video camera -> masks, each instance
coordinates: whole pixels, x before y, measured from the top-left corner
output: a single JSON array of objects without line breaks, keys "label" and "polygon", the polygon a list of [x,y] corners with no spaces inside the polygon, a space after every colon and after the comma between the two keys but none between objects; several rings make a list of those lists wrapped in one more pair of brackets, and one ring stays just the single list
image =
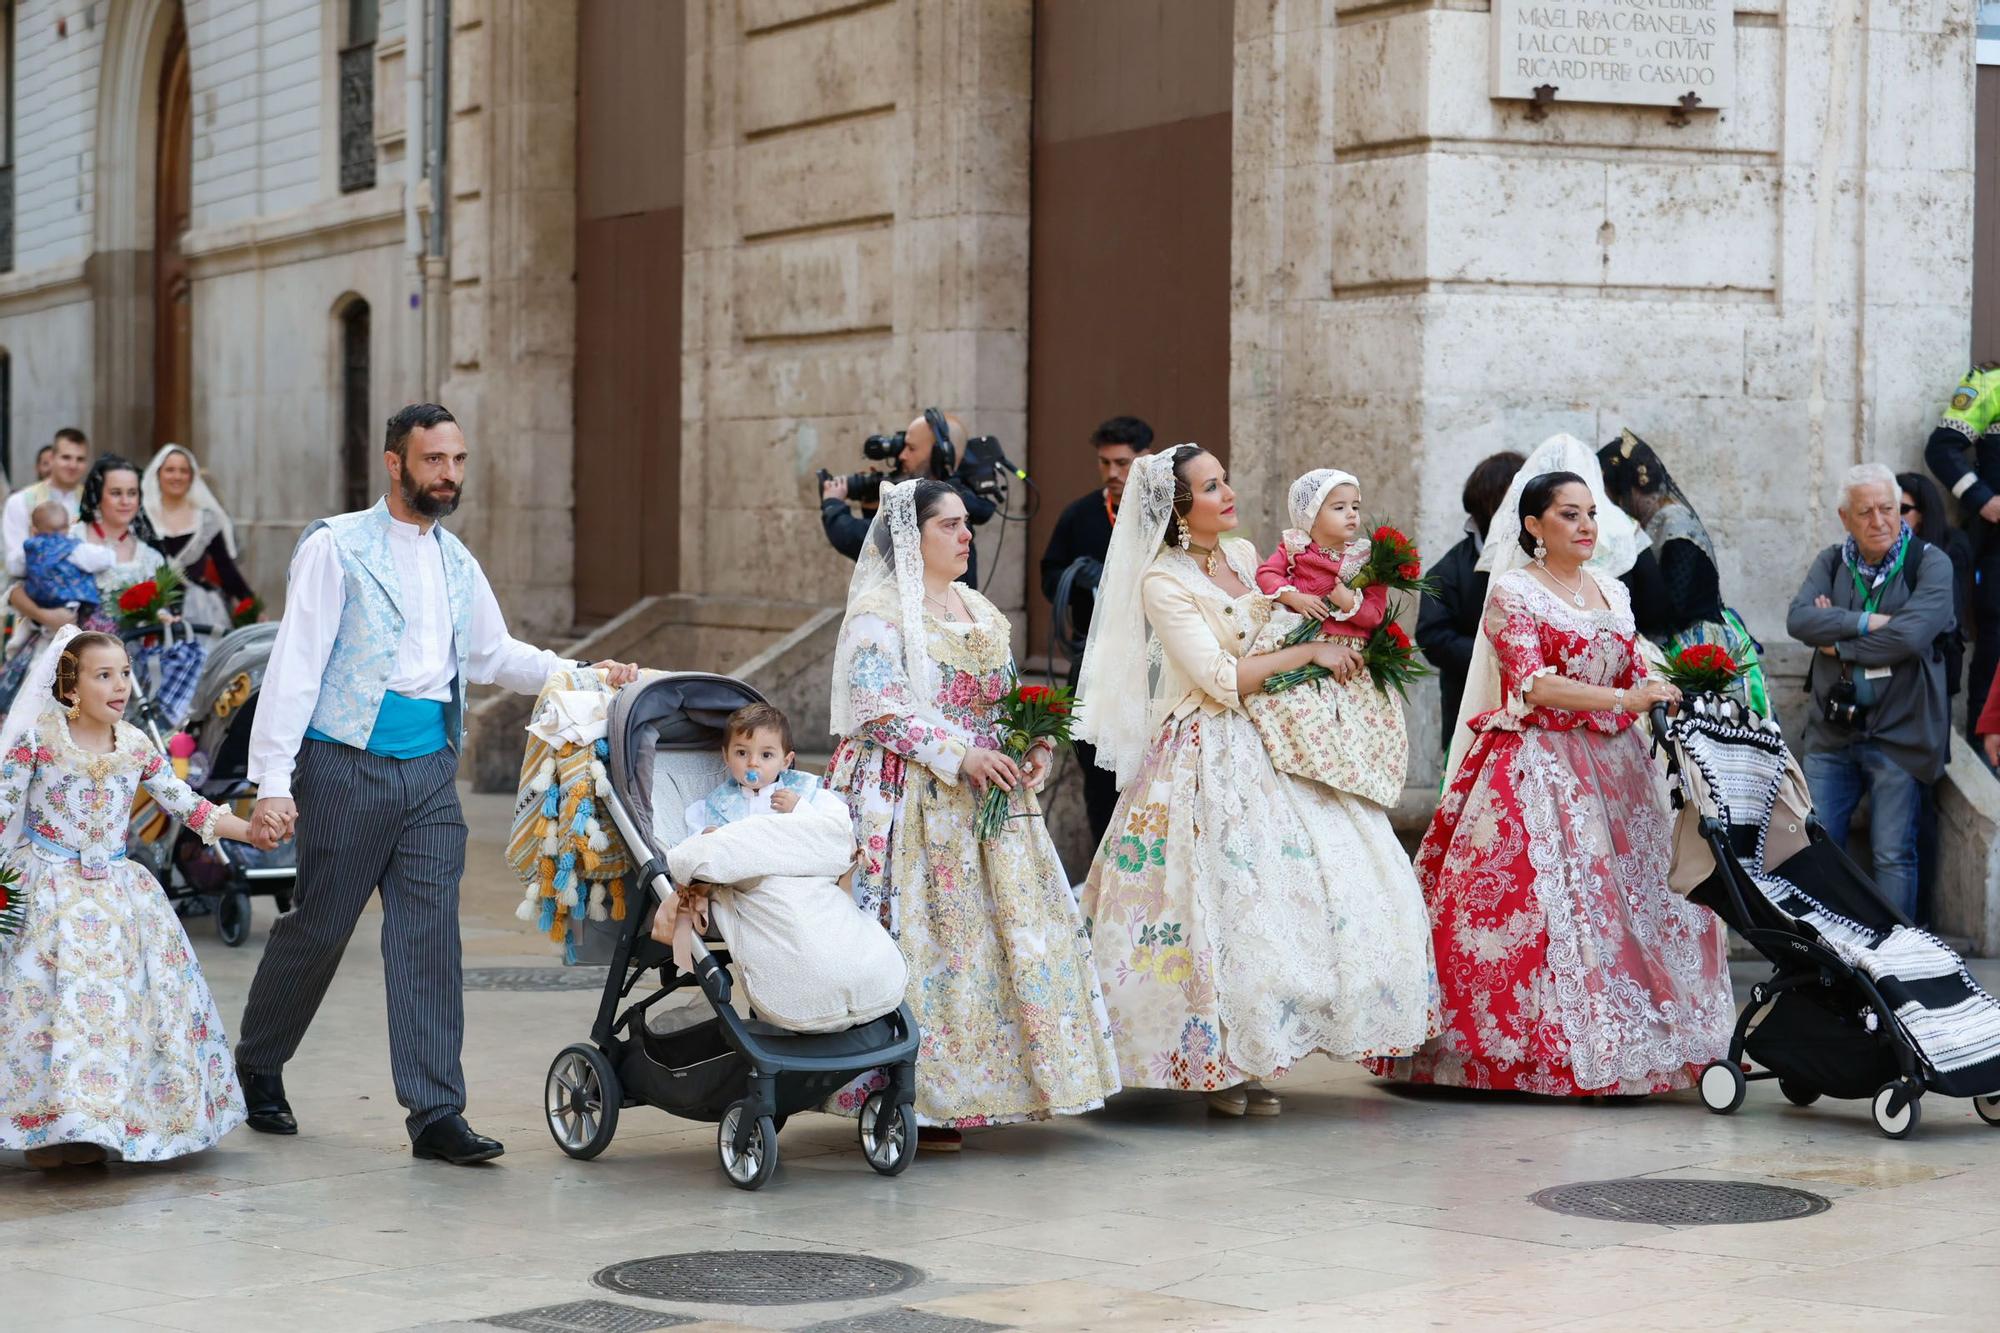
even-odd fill
[{"label": "video camera", "polygon": [[[956,480],[977,495],[998,501],[1006,494],[1008,473],[1025,480],[1026,474],[1009,461],[997,436],[974,437],[966,442],[962,459],[952,439],[948,421],[937,408],[926,408],[923,415],[933,434],[931,464],[925,475],[940,480]],[[862,444],[863,457],[873,462],[890,462],[889,469],[869,469],[846,476],[848,501],[868,508],[878,504],[882,484],[905,479],[899,460],[908,440],[906,430],[868,436]],[[822,468],[817,475],[822,484],[834,480],[833,475]]]}]

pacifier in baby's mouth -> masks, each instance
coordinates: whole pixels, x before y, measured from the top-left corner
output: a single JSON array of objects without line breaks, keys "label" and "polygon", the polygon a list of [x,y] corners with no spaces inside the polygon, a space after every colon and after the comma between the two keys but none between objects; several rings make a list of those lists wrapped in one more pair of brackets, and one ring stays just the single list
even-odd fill
[{"label": "pacifier in baby's mouth", "polygon": [[760,784],[760,771],[754,767],[745,771],[742,785],[754,789]]}]

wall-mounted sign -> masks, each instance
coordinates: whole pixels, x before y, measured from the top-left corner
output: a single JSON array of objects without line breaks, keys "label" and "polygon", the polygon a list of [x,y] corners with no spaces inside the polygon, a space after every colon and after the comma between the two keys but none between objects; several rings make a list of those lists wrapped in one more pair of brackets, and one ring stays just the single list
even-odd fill
[{"label": "wall-mounted sign", "polygon": [[1733,0],[1491,0],[1492,96],[1497,98],[1676,106],[1711,109],[1730,106],[1734,92],[1735,56]]}]

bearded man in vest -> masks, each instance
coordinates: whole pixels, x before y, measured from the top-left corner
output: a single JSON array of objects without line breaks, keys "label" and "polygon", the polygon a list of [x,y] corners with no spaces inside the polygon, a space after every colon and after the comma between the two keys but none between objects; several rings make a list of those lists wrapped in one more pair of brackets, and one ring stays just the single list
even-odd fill
[{"label": "bearded man in vest", "polygon": [[[316,1013],[363,908],[379,887],[392,1073],[416,1156],[466,1164],[498,1157],[504,1146],[473,1131],[464,1119],[463,1008],[458,902],[467,835],[455,784],[467,684],[495,683],[533,695],[566,660],[509,637],[499,606],[479,565],[463,544],[437,524],[462,501],[467,447],[453,416],[439,405],[407,406],[388,420],[385,460],[391,485],[373,508],[316,522],[303,535],[291,561],[286,609],[273,646],[250,743],[249,779],[259,787],[252,826],[298,839],[295,909],[276,920],[249,995],[236,1054],[253,1130],[288,1135],[298,1132],[281,1077]],[[636,678],[636,667],[598,662],[614,687]]]}]

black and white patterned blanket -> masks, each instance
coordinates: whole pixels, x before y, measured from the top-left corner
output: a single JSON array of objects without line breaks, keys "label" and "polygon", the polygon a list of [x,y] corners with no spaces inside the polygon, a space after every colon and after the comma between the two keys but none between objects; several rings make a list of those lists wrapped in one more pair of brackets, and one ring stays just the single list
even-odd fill
[{"label": "black and white patterned blanket", "polygon": [[1781,737],[1771,730],[1703,716],[1686,716],[1670,722],[1669,735],[1708,783],[1715,814],[1736,828],[1756,828],[1756,856],[1744,868],[1771,904],[1812,929],[1837,955],[1870,978],[1911,1040],[1935,1071],[1940,1089],[1956,1096],[2000,1092],[2000,1002],[1977,985],[1956,953],[1929,931],[1899,923],[1885,903],[1873,925],[1832,910],[1805,888],[1763,866],[1765,835],[1790,759]]}]

